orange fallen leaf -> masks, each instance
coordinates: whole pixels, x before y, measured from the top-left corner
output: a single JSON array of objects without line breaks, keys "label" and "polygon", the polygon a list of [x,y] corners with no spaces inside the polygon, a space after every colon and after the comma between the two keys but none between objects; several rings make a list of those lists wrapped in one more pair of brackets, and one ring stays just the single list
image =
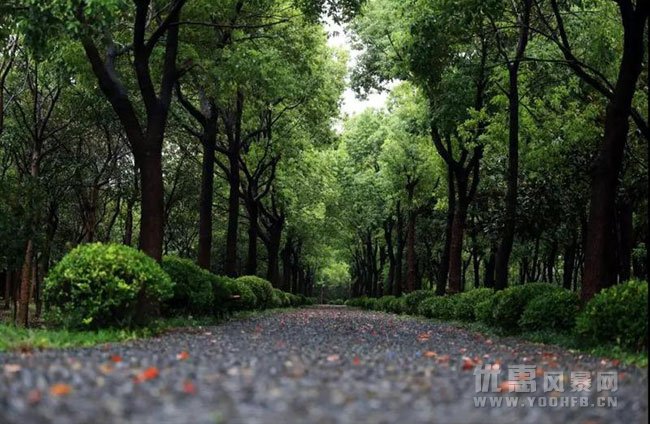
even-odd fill
[{"label": "orange fallen leaf", "polygon": [[110,359],[112,362],[117,363],[122,362],[122,357],[119,355],[112,355],[110,358]]},{"label": "orange fallen leaf", "polygon": [[510,392],[514,391],[516,386],[517,386],[517,382],[513,381],[509,381],[507,380],[500,383],[499,387],[501,390],[501,392]]},{"label": "orange fallen leaf", "polygon": [[179,360],[185,360],[189,358],[190,356],[188,352],[187,351],[183,351],[176,355],[176,359]]},{"label": "orange fallen leaf", "polygon": [[437,361],[439,362],[437,363],[448,363],[450,359],[450,355],[443,355],[439,357],[438,357]]},{"label": "orange fallen leaf", "polygon": [[40,390],[36,389],[32,389],[28,394],[27,399],[29,404],[35,404],[40,402],[42,397],[41,394]]},{"label": "orange fallen leaf", "polygon": [[98,367],[100,371],[100,372],[105,375],[111,373],[113,370],[113,366],[109,364],[102,364]]},{"label": "orange fallen leaf", "polygon": [[157,378],[159,376],[159,372],[157,368],[155,367],[149,367],[136,376],[134,380],[135,380],[136,383],[140,383],[146,381]]},{"label": "orange fallen leaf", "polygon": [[471,358],[467,357],[463,357],[462,360],[462,370],[467,371],[465,370],[470,370],[475,368],[476,364]]},{"label": "orange fallen leaf", "polygon": [[197,390],[196,387],[191,381],[188,380],[183,383],[183,392],[187,394],[195,394]]},{"label": "orange fallen leaf", "polygon": [[429,358],[433,358],[437,356],[437,353],[433,351],[426,351],[424,354],[424,356]]},{"label": "orange fallen leaf", "polygon": [[421,342],[428,341],[430,338],[430,333],[426,332],[425,333],[421,333],[417,336],[417,340]]},{"label": "orange fallen leaf", "polygon": [[17,364],[6,364],[3,366],[4,372],[11,374],[17,373],[18,372],[22,369],[21,365]]},{"label": "orange fallen leaf", "polygon": [[72,388],[70,385],[61,383],[57,383],[57,384],[52,385],[49,390],[51,395],[56,396],[64,396],[69,394],[72,392]]}]

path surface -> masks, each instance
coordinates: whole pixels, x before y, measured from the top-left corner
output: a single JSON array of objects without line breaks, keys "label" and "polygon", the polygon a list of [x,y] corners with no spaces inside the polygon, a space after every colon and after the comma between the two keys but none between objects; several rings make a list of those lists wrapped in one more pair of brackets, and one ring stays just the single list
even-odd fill
[{"label": "path surface", "polygon": [[[86,349],[52,350],[27,354],[0,354],[0,423],[220,423],[500,423],[644,423],[647,415],[647,370],[617,367],[598,358],[580,357],[556,348],[519,342],[513,339],[490,339],[449,325],[391,315],[338,308],[313,308],[230,322],[222,326],[178,331],[156,338]],[[472,365],[479,360],[491,364],[500,361],[503,379],[507,378],[507,366],[514,364],[535,364],[546,370],[578,371],[583,370],[602,371],[615,369],[619,374],[616,408],[474,407],[475,381]],[[538,394],[542,394],[542,375],[537,378]],[[564,395],[576,395],[567,386]],[[528,394],[522,393],[518,399],[524,402]],[[569,386],[568,374],[564,385]]]}]

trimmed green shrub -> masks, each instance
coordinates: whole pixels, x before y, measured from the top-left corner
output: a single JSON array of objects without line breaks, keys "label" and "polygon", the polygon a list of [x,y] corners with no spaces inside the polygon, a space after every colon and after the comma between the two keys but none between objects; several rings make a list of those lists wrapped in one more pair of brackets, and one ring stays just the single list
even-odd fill
[{"label": "trimmed green shrub", "polygon": [[345,302],[346,306],[353,307],[364,308],[364,306],[367,301],[367,296],[363,296],[359,297],[350,299]]},{"label": "trimmed green shrub", "polygon": [[435,296],[424,299],[419,306],[418,313],[428,318],[447,319],[452,319],[454,315],[454,299],[450,296]]},{"label": "trimmed green shrub", "polygon": [[494,306],[494,296],[479,302],[475,305],[474,313],[476,321],[484,323],[488,325],[493,325],[494,319],[492,313]]},{"label": "trimmed green shrub", "polygon": [[243,282],[225,277],[221,277],[226,289],[234,296],[239,296],[238,300],[230,300],[229,305],[230,303],[229,310],[251,310],[257,308],[258,302],[257,298],[251,287]]},{"label": "trimmed green shrub", "polygon": [[270,282],[260,277],[254,276],[244,276],[237,278],[237,281],[248,285],[255,295],[257,299],[256,307],[260,309],[264,309],[270,306],[272,301],[273,291],[273,287]]},{"label": "trimmed green shrub", "polygon": [[235,280],[228,277],[213,275],[215,274],[211,274],[211,281],[213,297],[213,304],[212,308],[215,315],[221,317],[225,316],[230,310],[236,309],[236,305],[234,303],[232,298],[233,294],[232,288],[236,284]]},{"label": "trimmed green shrub", "polygon": [[167,256],[163,258],[161,265],[163,269],[170,277],[174,283],[173,290],[173,295],[165,304],[166,309],[173,314],[186,313],[205,315],[210,313],[213,306],[212,275],[207,271],[197,266],[190,260],[172,256]]},{"label": "trimmed green shrub", "polygon": [[393,313],[400,314],[404,313],[406,306],[404,297],[398,297],[400,298],[395,298],[390,301],[388,305],[388,310]]},{"label": "trimmed green shrub", "polygon": [[521,329],[527,331],[552,330],[569,330],[574,327],[578,310],[579,298],[577,294],[568,290],[562,289],[546,294],[540,295],[534,298],[528,303],[518,323]]},{"label": "trimmed green shrub", "polygon": [[390,309],[390,303],[396,299],[396,297],[394,296],[383,296],[377,300],[377,306],[378,310],[384,311],[387,312],[392,312]]},{"label": "trimmed green shrub", "polygon": [[435,292],[431,290],[417,290],[403,296],[404,300],[404,313],[414,315],[419,313],[419,307],[422,301],[429,298],[436,296]]},{"label": "trimmed green shrub", "polygon": [[285,298],[283,293],[280,289],[274,288],[273,291],[271,306],[275,308],[283,307]]},{"label": "trimmed green shrub", "polygon": [[494,290],[489,288],[478,288],[454,295],[454,310],[453,314],[455,319],[466,321],[474,321],[476,318],[475,310],[478,303],[488,300],[494,295]]},{"label": "trimmed green shrub", "polygon": [[577,318],[576,332],[588,343],[592,344],[613,343],[629,349],[643,350],[647,346],[648,338],[648,283],[640,281],[630,281],[603,290],[591,299]]},{"label": "trimmed green shrub", "polygon": [[540,295],[549,295],[555,292],[564,290],[560,287],[545,283],[529,283],[521,285],[510,287],[495,293],[492,299],[492,307],[491,316],[483,317],[488,319],[484,323],[498,327],[509,332],[515,332],[519,329],[518,324],[521,317],[526,307],[531,300]]},{"label": "trimmed green shrub", "polygon": [[97,329],[107,327],[127,327],[146,324],[144,316],[142,322],[135,322],[140,292],[144,290],[146,298],[155,304],[159,304],[173,295],[173,284],[171,279],[161,268],[157,262],[142,252],[124,245],[93,243],[78,246],[67,254],[50,272],[44,282],[44,299],[50,307],[50,320],[69,328]]}]

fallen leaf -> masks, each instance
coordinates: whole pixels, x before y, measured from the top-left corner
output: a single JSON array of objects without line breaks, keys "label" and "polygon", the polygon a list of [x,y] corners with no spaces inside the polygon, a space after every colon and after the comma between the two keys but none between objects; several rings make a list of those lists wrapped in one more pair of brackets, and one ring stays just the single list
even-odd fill
[{"label": "fallen leaf", "polygon": [[352,360],[353,365],[357,366],[360,365],[361,362],[359,357],[358,356],[354,356],[353,361]]},{"label": "fallen leaf", "polygon": [[183,383],[183,392],[187,394],[195,394],[197,390],[196,387],[191,381],[188,380]]},{"label": "fallen leaf", "polygon": [[150,367],[140,373],[135,377],[135,381],[136,383],[140,383],[146,381],[157,378],[159,376],[159,372],[157,368],[155,367]]},{"label": "fallen leaf", "polygon": [[500,383],[499,387],[501,390],[501,392],[510,392],[514,391],[516,386],[517,386],[517,382],[513,381],[509,381],[507,380]]},{"label": "fallen leaf", "polygon": [[430,338],[430,332],[423,332],[425,333],[421,333],[417,336],[417,340],[421,342],[428,341]]},{"label": "fallen leaf", "polygon": [[450,359],[450,355],[443,355],[439,357],[438,356],[437,362],[440,363],[448,363]]},{"label": "fallen leaf", "polygon": [[429,358],[433,358],[437,356],[437,353],[433,351],[426,351],[424,354],[424,356]]},{"label": "fallen leaf", "polygon": [[340,358],[341,357],[337,354],[334,354],[327,356],[327,358],[326,358],[328,362],[335,362],[339,360]]},{"label": "fallen leaf", "polygon": [[462,360],[462,365],[461,369],[465,371],[468,370],[474,369],[476,365],[476,364],[471,358],[467,357],[463,357]]},{"label": "fallen leaf", "polygon": [[113,366],[109,364],[100,364],[99,367],[98,367],[101,373],[106,375],[107,374],[111,373],[113,370]]},{"label": "fallen leaf", "polygon": [[176,355],[176,359],[179,360],[185,360],[189,358],[190,356],[188,352],[187,351],[183,351]]},{"label": "fallen leaf", "polygon": [[17,364],[6,364],[3,366],[4,372],[11,374],[17,373],[18,372],[22,369],[21,365]]},{"label": "fallen leaf", "polygon": [[612,365],[612,366],[616,367],[619,366],[620,362],[620,360],[616,359],[615,359],[611,361]]},{"label": "fallen leaf", "polygon": [[117,363],[122,362],[122,357],[119,355],[112,355],[110,358],[110,359],[112,362]]},{"label": "fallen leaf", "polygon": [[27,398],[29,404],[35,404],[40,402],[42,397],[40,390],[36,389],[32,389],[34,390],[29,391]]},{"label": "fallen leaf", "polygon": [[61,383],[57,383],[57,384],[52,385],[49,390],[51,395],[56,396],[64,396],[69,394],[72,392],[72,388],[70,385]]}]

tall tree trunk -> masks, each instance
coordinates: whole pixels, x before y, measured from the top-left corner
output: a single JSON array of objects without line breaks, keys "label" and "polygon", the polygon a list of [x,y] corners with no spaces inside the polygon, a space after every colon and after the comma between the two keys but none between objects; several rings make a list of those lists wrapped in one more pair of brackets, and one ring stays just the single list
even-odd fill
[{"label": "tall tree trunk", "polygon": [[451,163],[447,164],[448,170],[448,205],[445,235],[445,244],[444,244],[436,286],[436,295],[444,295],[446,290],[449,270],[450,257],[453,229],[452,229],[454,220],[456,204],[456,200],[454,176]]},{"label": "tall tree trunk", "polygon": [[259,212],[257,202],[253,200],[248,207],[249,218],[248,237],[248,247],[246,267],[246,275],[255,275],[257,272],[257,253],[258,225]]},{"label": "tall tree trunk", "polygon": [[389,265],[385,287],[385,293],[390,294],[394,293],[393,286],[394,288],[395,272],[395,262],[396,262],[392,236],[394,221],[392,218],[388,218],[384,223],[384,236],[386,244],[386,251],[388,259]]},{"label": "tall tree trunk", "polygon": [[516,51],[514,59],[508,63],[509,86],[508,98],[509,102],[509,128],[508,151],[508,165],[507,188],[505,210],[505,219],[501,242],[497,251],[495,267],[495,289],[504,289],[508,282],[509,262],[514,240],[518,190],[519,124],[519,97],[518,76],[521,63],[528,43],[530,16],[532,5],[532,0],[523,0],[523,7],[518,18],[519,33]]},{"label": "tall tree trunk", "polygon": [[162,251],[164,232],[164,189],[162,171],[162,154],[161,150],[162,140],[159,144],[145,152],[137,161],[140,172],[141,198],[141,214],[139,240],[139,245],[140,249],[159,262],[162,258]]},{"label": "tall tree trunk", "polygon": [[449,269],[449,280],[448,293],[453,294],[458,293],[462,291],[462,261],[463,239],[465,228],[465,224],[467,213],[467,209],[464,201],[461,200],[456,207],[453,220],[450,250]]},{"label": "tall tree trunk", "polygon": [[629,280],[631,275],[633,240],[633,208],[629,201],[621,201],[618,208],[617,219],[619,255],[618,254],[619,262],[619,281],[621,282]]},{"label": "tall tree trunk", "polygon": [[216,141],[216,127],[214,133],[206,135],[203,145],[202,172],[201,177],[201,186],[199,206],[199,230],[198,253],[197,263],[202,269],[210,270],[211,266],[212,236],[212,229],[213,225],[212,212],[214,185],[215,147]]},{"label": "tall tree trunk", "polygon": [[279,255],[281,239],[282,226],[273,225],[269,234],[269,242],[267,246],[268,257],[267,278],[272,284],[274,287],[281,288],[279,266]]},{"label": "tall tree trunk", "polygon": [[617,264],[612,260],[611,250],[615,245],[615,205],[619,174],[621,169],[629,127],[629,118],[633,98],[644,58],[644,31],[649,9],[647,2],[636,1],[636,8],[630,0],[622,0],[618,2],[621,13],[624,31],[623,54],[613,95],[607,106],[605,121],[604,137],[597,156],[592,165],[590,208],[585,251],[585,261],[581,296],[584,301],[591,299],[599,290],[616,283]]},{"label": "tall tree trunk", "polygon": [[10,309],[10,301],[12,297],[13,289],[13,279],[12,277],[13,273],[11,269],[7,269],[6,274],[5,280],[4,301],[4,309]]},{"label": "tall tree trunk", "polygon": [[20,295],[16,320],[16,324],[24,327],[28,327],[29,321],[28,314],[31,290],[32,271],[34,252],[34,245],[33,240],[29,238],[26,245],[24,257],[21,274]]},{"label": "tall tree trunk", "polygon": [[394,291],[393,295],[400,296],[403,290],[403,268],[402,268],[404,245],[405,245],[404,238],[404,225],[400,201],[398,200],[396,208],[397,218],[397,226],[396,231],[397,235],[395,261],[395,276]]},{"label": "tall tree trunk", "polygon": [[563,287],[570,290],[572,287],[572,283],[574,271],[575,261],[577,246],[577,242],[575,233],[573,232],[571,240],[565,247],[563,269]]},{"label": "tall tree trunk", "polygon": [[490,288],[494,288],[495,284],[495,275],[496,253],[496,248],[493,246],[491,246],[487,261],[485,263],[485,278],[484,283],[485,287]]},{"label": "tall tree trunk", "polygon": [[413,292],[416,288],[417,270],[415,246],[416,242],[416,225],[417,213],[414,208],[413,201],[415,186],[417,185],[417,181],[407,185],[408,197],[408,205],[409,209],[407,215],[407,242],[406,246],[407,264],[406,289],[407,292]]}]

